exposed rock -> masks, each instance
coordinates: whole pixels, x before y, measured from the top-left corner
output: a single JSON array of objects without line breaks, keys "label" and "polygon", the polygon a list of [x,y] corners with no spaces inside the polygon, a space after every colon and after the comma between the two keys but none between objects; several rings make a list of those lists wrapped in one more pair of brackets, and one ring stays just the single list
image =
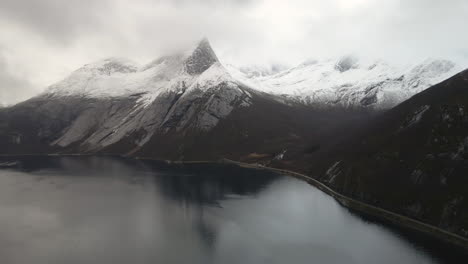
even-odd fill
[{"label": "exposed rock", "polygon": [[401,129],[405,129],[412,126],[413,125],[420,121],[424,114],[424,113],[430,109],[430,107],[429,105],[426,105],[422,106],[412,113],[412,115],[408,116],[400,128]]},{"label": "exposed rock", "polygon": [[358,59],[352,56],[347,56],[342,58],[336,63],[335,68],[336,70],[343,73],[353,68],[357,67]]},{"label": "exposed rock", "polygon": [[415,184],[421,184],[423,182],[424,178],[424,172],[419,169],[417,169],[413,171],[411,175],[411,181]]},{"label": "exposed rock", "polygon": [[218,58],[212,49],[207,39],[203,39],[197,47],[186,61],[185,64],[187,72],[192,75],[197,75],[202,73],[212,66],[214,63],[218,62]]}]

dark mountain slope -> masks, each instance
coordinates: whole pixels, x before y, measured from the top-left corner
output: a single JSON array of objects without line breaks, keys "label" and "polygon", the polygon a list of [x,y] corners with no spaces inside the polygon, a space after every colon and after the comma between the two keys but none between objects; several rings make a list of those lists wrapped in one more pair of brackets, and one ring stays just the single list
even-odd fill
[{"label": "dark mountain slope", "polygon": [[[158,100],[144,110],[144,113],[130,113],[134,108],[136,98],[100,98],[43,96],[32,99],[12,107],[0,111],[0,145],[1,154],[81,153],[100,153],[149,157],[173,160],[214,160],[224,157],[251,162],[259,160],[270,161],[283,152],[289,153],[308,145],[310,141],[319,142],[325,140],[334,127],[357,117],[361,117],[360,113],[338,111],[322,111],[298,104],[283,103],[273,96],[254,91],[246,87],[241,87],[250,97],[249,107],[237,107],[241,102],[232,101],[233,111],[225,117],[216,117],[216,109],[208,102],[213,102],[215,97],[225,97],[224,93],[229,93],[231,89],[206,91],[201,95],[197,95],[194,100],[184,100],[179,107],[182,114],[173,114],[174,118],[154,127],[149,123],[164,119],[158,116],[166,116],[170,108],[174,108],[178,101],[176,95],[168,95]],[[124,136],[118,141],[104,148],[93,148],[86,141],[102,131],[106,131],[106,124],[113,120],[120,120],[130,115],[129,122],[138,123],[140,116],[148,116],[148,125]],[[218,123],[211,129],[201,129],[199,125],[207,113],[219,119]],[[78,134],[80,139],[70,145],[62,146],[53,143],[70,134]],[[146,135],[148,128],[152,128],[154,133],[146,144],[139,145],[140,139]],[[185,124],[178,129],[180,123]]]},{"label": "dark mountain slope", "polygon": [[[112,107],[117,105],[123,109],[128,108],[129,111],[135,100],[124,98],[114,98],[100,99],[70,96],[66,97],[57,97],[44,95],[26,101],[9,108],[0,110],[0,154],[26,154],[53,153],[67,149],[77,148],[76,144],[65,148],[52,144],[63,135],[75,121],[84,116],[93,116],[87,123],[98,122],[104,118],[108,117],[107,113]],[[83,139],[90,135],[83,134]],[[96,125],[94,129],[99,129]]]},{"label": "dark mountain slope", "polygon": [[311,166],[316,170],[322,166],[324,173],[320,179],[340,192],[353,197],[432,224],[468,237],[468,75],[468,71],[464,71],[448,80],[436,85],[404,102],[400,105],[379,116],[364,129],[350,139],[341,142],[326,157],[322,157],[320,166],[316,162]]},{"label": "dark mountain slope", "polygon": [[328,137],[325,131],[333,129],[337,124],[344,123],[356,116],[362,117],[354,112],[332,111],[321,111],[297,104],[285,104],[277,101],[274,97],[248,90],[251,96],[252,105],[249,107],[237,108],[226,118],[220,121],[218,125],[210,131],[202,132],[193,130],[189,131],[177,132],[156,135],[142,149],[134,154],[138,156],[147,156],[182,160],[217,159],[223,157],[251,162],[260,161],[268,161],[281,158],[281,153],[295,150],[308,144],[311,139],[319,141]]}]

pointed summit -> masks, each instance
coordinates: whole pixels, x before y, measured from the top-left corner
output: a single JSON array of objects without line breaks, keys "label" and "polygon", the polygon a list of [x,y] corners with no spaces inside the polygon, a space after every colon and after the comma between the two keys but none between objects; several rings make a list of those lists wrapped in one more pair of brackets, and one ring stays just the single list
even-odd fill
[{"label": "pointed summit", "polygon": [[215,63],[219,61],[211,46],[207,38],[203,38],[198,44],[196,48],[194,49],[192,53],[187,59],[185,63],[187,73],[191,75],[197,75],[202,73],[209,68]]}]

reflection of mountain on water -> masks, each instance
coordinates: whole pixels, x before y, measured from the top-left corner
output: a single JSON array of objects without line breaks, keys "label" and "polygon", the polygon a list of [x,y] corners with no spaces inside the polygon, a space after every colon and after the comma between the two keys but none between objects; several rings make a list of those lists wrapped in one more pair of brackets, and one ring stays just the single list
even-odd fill
[{"label": "reflection of mountain on water", "polygon": [[15,169],[27,172],[32,172],[44,170],[51,170],[58,171],[63,170],[67,171],[67,174],[78,174],[90,172],[101,172],[107,175],[122,175],[126,172],[133,172],[129,176],[133,175],[136,169],[140,170],[141,166],[140,162],[134,160],[115,157],[97,156],[54,156],[29,155],[25,156],[8,156],[0,157],[0,162],[15,162]]},{"label": "reflection of mountain on water", "polygon": [[0,162],[7,164],[14,164],[15,168],[23,171],[40,173],[42,171],[66,171],[68,175],[84,176],[89,175],[104,177],[118,177],[122,179],[127,179],[129,183],[136,184],[140,183],[141,177],[154,176],[154,183],[166,198],[191,205],[207,205],[216,206],[220,200],[235,196],[255,195],[279,176],[267,171],[243,168],[236,165],[228,164],[168,164],[164,162],[137,160],[113,157],[79,156],[74,157],[52,156],[20,156],[16,157],[0,157]]},{"label": "reflection of mountain on water", "polygon": [[241,168],[235,165],[219,164],[187,164],[185,165],[177,165],[168,167],[172,173],[160,175],[157,179],[158,183],[156,184],[164,195],[173,200],[186,203],[201,205],[219,206],[218,202],[233,196],[243,196],[254,195],[259,192],[279,177],[270,172],[259,170]]},{"label": "reflection of mountain on water", "polygon": [[223,200],[256,195],[281,176],[267,171],[243,168],[232,164],[193,164],[175,165],[161,164],[153,162],[148,162],[148,167],[153,167],[153,171],[164,172],[156,177],[154,177],[155,183],[154,185],[158,187],[161,194],[167,198],[179,204],[178,208],[184,208],[186,215],[190,215],[193,228],[199,235],[200,239],[207,248],[207,254],[213,254],[213,247],[216,243],[219,233],[220,225],[205,207],[220,207]]}]

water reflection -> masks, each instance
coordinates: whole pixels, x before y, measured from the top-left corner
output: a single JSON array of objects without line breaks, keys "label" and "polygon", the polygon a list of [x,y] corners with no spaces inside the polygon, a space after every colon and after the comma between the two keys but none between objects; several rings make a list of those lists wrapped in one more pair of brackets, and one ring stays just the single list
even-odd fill
[{"label": "water reflection", "polygon": [[331,198],[301,181],[260,171],[247,170],[235,166],[201,165],[170,166],[166,164],[152,162],[100,157],[25,157],[14,160],[19,164],[14,168],[0,168],[0,263],[287,263],[436,263],[428,255],[413,248],[409,243],[382,227],[364,222],[341,207]]}]

